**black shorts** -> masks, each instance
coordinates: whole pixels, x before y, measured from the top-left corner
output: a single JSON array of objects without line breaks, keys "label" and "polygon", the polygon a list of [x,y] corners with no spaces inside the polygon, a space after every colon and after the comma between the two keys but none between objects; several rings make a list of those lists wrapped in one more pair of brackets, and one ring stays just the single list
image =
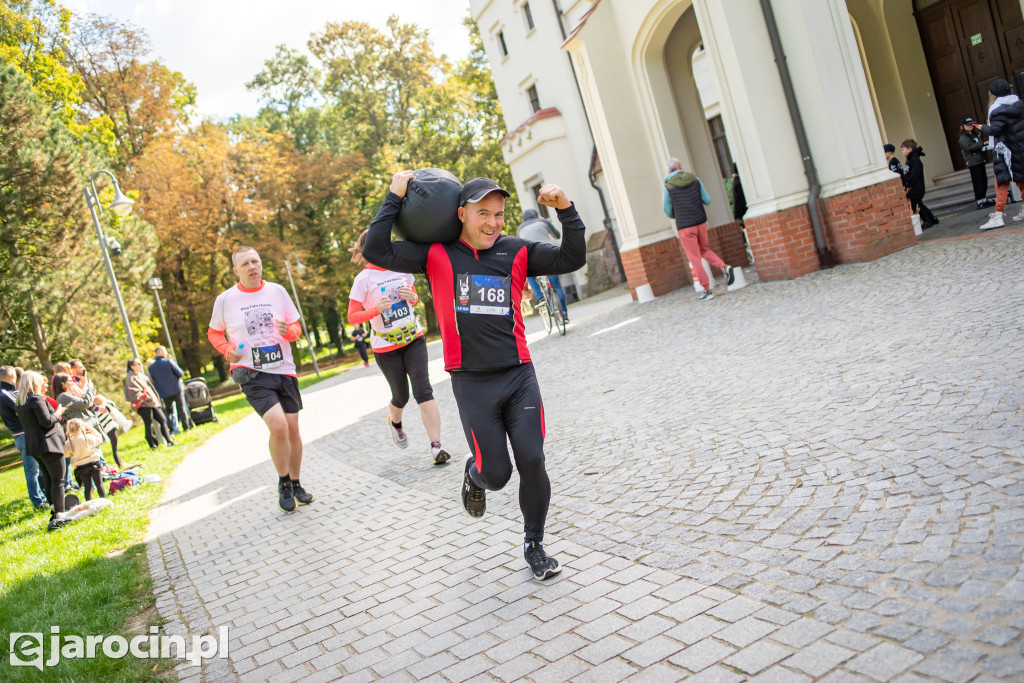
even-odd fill
[{"label": "black shorts", "polygon": [[404,408],[409,398],[409,384],[412,383],[412,394],[418,404],[433,400],[432,387],[429,380],[427,344],[422,336],[404,346],[387,352],[375,352],[376,362],[387,380],[392,392],[391,404],[400,409]]},{"label": "black shorts", "polygon": [[280,403],[285,413],[297,413],[303,408],[297,378],[292,376],[249,370],[247,380],[240,386],[248,402],[261,417],[276,405]]}]

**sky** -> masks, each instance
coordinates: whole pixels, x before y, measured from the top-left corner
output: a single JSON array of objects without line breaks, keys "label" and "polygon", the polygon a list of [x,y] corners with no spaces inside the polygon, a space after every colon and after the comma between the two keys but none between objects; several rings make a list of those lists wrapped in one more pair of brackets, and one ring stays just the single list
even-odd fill
[{"label": "sky", "polygon": [[202,118],[226,118],[236,113],[255,114],[258,109],[257,96],[246,90],[245,83],[253,78],[281,44],[303,51],[311,34],[322,29],[327,22],[361,21],[383,28],[389,14],[397,14],[403,22],[416,24],[429,30],[436,51],[455,59],[465,58],[469,51],[469,41],[461,22],[468,9],[468,0],[62,0],[62,4],[75,13],[93,13],[111,16],[144,29],[152,42],[152,56],[196,85],[198,93],[197,110]]}]

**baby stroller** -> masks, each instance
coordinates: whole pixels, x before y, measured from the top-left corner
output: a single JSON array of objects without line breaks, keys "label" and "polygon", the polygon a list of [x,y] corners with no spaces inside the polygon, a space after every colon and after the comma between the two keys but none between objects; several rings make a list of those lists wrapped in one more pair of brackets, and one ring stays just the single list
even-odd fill
[{"label": "baby stroller", "polygon": [[218,421],[212,402],[207,383],[202,377],[189,380],[185,383],[184,393],[192,421],[197,425]]}]

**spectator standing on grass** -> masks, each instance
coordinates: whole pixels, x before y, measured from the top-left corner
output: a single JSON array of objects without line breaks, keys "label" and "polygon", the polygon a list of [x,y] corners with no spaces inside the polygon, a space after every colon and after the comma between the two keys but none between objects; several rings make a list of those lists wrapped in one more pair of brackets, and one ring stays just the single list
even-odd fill
[{"label": "spectator standing on grass", "polygon": [[151,450],[157,450],[159,443],[151,430],[154,423],[158,425],[164,440],[168,446],[175,446],[168,429],[168,425],[152,381],[143,371],[142,362],[137,357],[127,363],[127,374],[124,387],[125,398],[139,414],[143,418],[145,437]]},{"label": "spectator standing on grass", "polygon": [[118,439],[120,427],[120,423],[125,421],[124,418],[108,398],[97,393],[95,386],[89,378],[84,363],[78,359],[72,359],[69,363],[73,377],[77,378],[78,385],[85,391],[92,394],[93,400],[92,412],[101,433],[105,434],[111,446],[111,454],[119,469],[125,469],[118,453]]},{"label": "spectator standing on grass", "polygon": [[187,431],[195,426],[192,420],[184,399],[184,385],[182,380],[184,373],[175,361],[167,357],[166,347],[157,346],[154,352],[154,359],[149,368],[149,374],[160,397],[167,417],[172,419],[172,414],[176,409],[178,421],[182,430]]},{"label": "spectator standing on grass", "polygon": [[66,433],[65,454],[69,459],[74,472],[74,476],[79,485],[84,487],[84,497],[86,501],[90,500],[94,486],[100,497],[106,498],[102,482],[101,470],[102,464],[102,456],[99,446],[103,439],[102,435],[80,419],[74,418],[67,421]]},{"label": "spectator standing on grass", "polygon": [[40,466],[40,477],[44,492],[51,507],[51,518],[47,531],[53,531],[65,525],[65,484],[66,468],[64,451],[65,433],[60,420],[66,406],[59,405],[56,409],[46,400],[47,379],[35,371],[25,371],[19,384],[16,402],[18,416],[24,429],[26,449],[30,456],[36,459]]},{"label": "spectator standing on grass", "polygon": [[25,446],[24,429],[17,414],[17,406],[16,401],[17,393],[15,368],[11,366],[1,366],[0,371],[0,419],[14,438],[15,447],[20,451],[28,496],[33,506],[37,509],[47,509],[48,506],[39,482],[39,466],[35,458],[28,455]]}]

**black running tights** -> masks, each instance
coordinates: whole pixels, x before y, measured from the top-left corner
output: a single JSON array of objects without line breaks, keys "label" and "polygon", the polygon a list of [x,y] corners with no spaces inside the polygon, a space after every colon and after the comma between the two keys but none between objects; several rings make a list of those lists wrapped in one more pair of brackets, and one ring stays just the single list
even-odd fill
[{"label": "black running tights", "polygon": [[469,474],[476,485],[488,490],[500,490],[509,482],[513,471],[506,443],[506,437],[511,444],[516,468],[520,476],[519,500],[524,520],[525,542],[542,541],[551,492],[550,482],[546,472],[543,445],[545,430],[542,398],[532,363],[525,363],[508,369],[490,372],[461,371],[452,373],[452,386],[469,447],[475,458]]},{"label": "black running tights", "polygon": [[65,457],[63,453],[47,453],[33,456],[39,464],[39,475],[44,493],[54,512],[61,513],[65,512],[65,491],[64,487],[66,474],[65,463]]}]

